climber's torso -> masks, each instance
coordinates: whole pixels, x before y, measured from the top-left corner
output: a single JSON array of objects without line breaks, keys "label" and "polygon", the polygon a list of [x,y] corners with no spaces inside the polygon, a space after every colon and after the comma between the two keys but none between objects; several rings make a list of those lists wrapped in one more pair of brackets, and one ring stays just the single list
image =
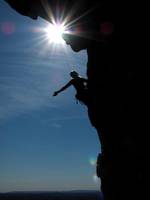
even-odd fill
[{"label": "climber's torso", "polygon": [[83,92],[86,88],[85,84],[85,80],[82,78],[78,77],[76,78],[71,80],[72,85],[74,86],[77,92],[78,93],[79,93]]}]

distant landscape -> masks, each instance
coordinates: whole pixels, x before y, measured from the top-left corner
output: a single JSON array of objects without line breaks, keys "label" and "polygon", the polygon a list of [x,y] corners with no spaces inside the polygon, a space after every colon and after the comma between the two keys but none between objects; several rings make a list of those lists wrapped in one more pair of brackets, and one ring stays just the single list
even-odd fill
[{"label": "distant landscape", "polygon": [[98,191],[71,191],[67,192],[16,192],[0,193],[0,200],[102,200],[102,196],[100,192]]}]

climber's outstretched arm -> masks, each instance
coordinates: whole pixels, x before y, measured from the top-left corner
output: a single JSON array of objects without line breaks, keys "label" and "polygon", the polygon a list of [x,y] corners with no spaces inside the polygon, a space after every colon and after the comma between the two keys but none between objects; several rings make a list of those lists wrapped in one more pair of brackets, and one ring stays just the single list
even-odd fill
[{"label": "climber's outstretched arm", "polygon": [[65,90],[72,85],[72,80],[70,81],[64,86],[59,90],[54,92],[53,96],[59,95],[57,94]]}]

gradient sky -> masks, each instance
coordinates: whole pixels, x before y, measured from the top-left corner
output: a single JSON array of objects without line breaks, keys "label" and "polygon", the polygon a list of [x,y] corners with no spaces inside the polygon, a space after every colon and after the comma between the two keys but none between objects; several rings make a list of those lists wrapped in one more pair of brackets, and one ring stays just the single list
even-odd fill
[{"label": "gradient sky", "polygon": [[58,89],[69,80],[69,72],[74,69],[78,71],[82,76],[86,77],[86,70],[87,56],[85,50],[78,53],[73,52],[70,47],[66,45],[62,46],[49,44],[44,34],[38,30],[45,27],[49,24],[40,18],[36,21],[20,15],[9,7],[5,2],[1,1],[0,4],[0,192],[14,191],[59,190],[94,189],[99,189],[99,180],[95,180],[95,162],[100,146],[96,131],[91,125],[88,118],[86,107],[76,103],[74,96],[75,92],[74,88],[70,88],[56,97],[52,97],[53,92]]}]

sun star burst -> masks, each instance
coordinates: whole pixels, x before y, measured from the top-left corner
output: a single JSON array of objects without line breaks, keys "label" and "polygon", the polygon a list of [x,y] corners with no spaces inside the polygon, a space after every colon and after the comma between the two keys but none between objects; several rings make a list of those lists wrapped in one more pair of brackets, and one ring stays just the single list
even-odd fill
[{"label": "sun star burst", "polygon": [[56,24],[49,24],[49,26],[45,29],[46,33],[46,35],[50,43],[62,44],[66,43],[65,42],[62,37],[63,33],[65,33],[65,26],[62,24],[58,24],[54,23]]}]

